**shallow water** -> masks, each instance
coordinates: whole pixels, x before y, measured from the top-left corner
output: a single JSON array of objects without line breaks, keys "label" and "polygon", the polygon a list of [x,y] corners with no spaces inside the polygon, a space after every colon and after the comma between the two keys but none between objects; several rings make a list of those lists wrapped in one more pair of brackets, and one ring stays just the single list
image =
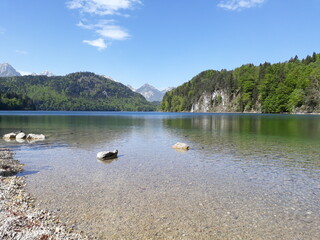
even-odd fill
[{"label": "shallow water", "polygon": [[[25,163],[29,189],[43,207],[56,212],[66,222],[100,239],[319,239],[320,232],[320,116],[228,114],[170,114],[154,113],[44,112],[30,113],[22,112],[14,113],[2,112],[0,118],[1,134],[22,129],[27,132],[43,133],[49,138],[41,142],[30,143],[2,142],[3,146],[10,147],[16,151],[16,158]],[[119,158],[112,161],[100,162],[95,159],[98,151],[119,149]],[[188,143],[192,149],[187,152],[177,152],[170,147],[178,141]]]}]

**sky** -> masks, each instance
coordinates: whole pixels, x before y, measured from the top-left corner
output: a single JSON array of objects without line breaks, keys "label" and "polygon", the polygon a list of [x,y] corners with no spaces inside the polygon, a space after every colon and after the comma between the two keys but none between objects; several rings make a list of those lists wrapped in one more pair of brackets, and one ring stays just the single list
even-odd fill
[{"label": "sky", "polygon": [[0,63],[8,62],[17,70],[25,74],[47,70],[57,75],[64,75],[75,72],[88,71],[107,76],[126,85],[128,84],[136,88],[148,83],[160,89],[179,86],[204,70],[212,69],[217,70],[226,69],[231,70],[244,64],[252,63],[256,65],[266,62],[274,63],[286,61],[297,55],[301,59],[315,52],[320,54],[320,0],[53,0],[0,0]]}]

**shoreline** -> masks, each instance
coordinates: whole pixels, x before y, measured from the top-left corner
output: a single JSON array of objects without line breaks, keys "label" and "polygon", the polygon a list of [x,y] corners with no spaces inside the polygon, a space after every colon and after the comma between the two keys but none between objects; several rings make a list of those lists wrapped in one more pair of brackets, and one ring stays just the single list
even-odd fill
[{"label": "shoreline", "polygon": [[48,113],[48,115],[55,115],[57,112],[59,116],[62,112],[65,113],[70,113],[70,115],[78,115],[82,113],[109,113],[114,114],[121,113],[119,114],[130,113],[139,113],[137,114],[154,113],[159,114],[163,113],[165,114],[170,113],[177,114],[181,113],[188,114],[188,113],[193,114],[251,114],[272,115],[320,115],[320,112],[285,112],[265,113],[257,111],[246,111],[242,112],[228,111],[209,111],[205,112],[197,111],[181,111],[177,112],[161,111],[106,111],[86,110],[82,111],[70,110],[0,110],[1,113],[10,113],[10,115],[15,115],[12,113],[30,113],[30,115],[34,115],[36,113]]},{"label": "shoreline", "polygon": [[41,209],[36,206],[36,200],[26,190],[26,176],[16,176],[16,174],[23,171],[23,164],[13,158],[14,153],[10,150],[6,148],[0,148],[0,239],[7,240],[17,239],[26,240],[70,239],[88,239],[83,232],[77,232],[71,227],[64,224],[51,212]]}]

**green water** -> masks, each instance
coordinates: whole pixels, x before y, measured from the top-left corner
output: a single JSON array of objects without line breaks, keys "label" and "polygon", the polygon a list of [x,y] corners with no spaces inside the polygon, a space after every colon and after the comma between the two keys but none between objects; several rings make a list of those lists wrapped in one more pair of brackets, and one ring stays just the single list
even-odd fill
[{"label": "green water", "polygon": [[[292,115],[226,114],[175,114],[153,113],[49,112],[0,112],[0,134],[21,130],[27,133],[42,133],[47,136],[47,140],[31,143],[1,142],[2,147],[11,147],[16,153],[16,158],[26,164],[26,172],[29,190],[38,200],[40,206],[55,212],[64,221],[72,226],[100,239],[319,239],[320,230],[320,116]],[[113,161],[100,162],[95,159],[98,151],[119,149],[119,158]],[[187,152],[177,152],[170,147],[178,141],[188,143],[192,149]]]}]

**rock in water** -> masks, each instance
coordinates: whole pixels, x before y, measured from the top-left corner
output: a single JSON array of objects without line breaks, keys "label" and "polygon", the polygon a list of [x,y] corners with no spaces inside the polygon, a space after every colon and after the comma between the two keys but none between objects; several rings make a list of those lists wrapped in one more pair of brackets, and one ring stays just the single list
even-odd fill
[{"label": "rock in water", "polygon": [[16,134],[14,133],[7,133],[9,134],[5,134],[3,137],[3,139],[15,139],[16,138]]},{"label": "rock in water", "polygon": [[185,150],[189,150],[190,146],[185,143],[183,143],[177,142],[176,144],[171,147],[175,149]]},{"label": "rock in water", "polygon": [[97,154],[97,158],[102,160],[111,159],[117,158],[118,150],[113,150],[115,151],[106,151],[100,152]]},{"label": "rock in water", "polygon": [[16,139],[25,139],[26,138],[26,134],[22,132],[21,132],[16,135]]},{"label": "rock in water", "polygon": [[45,135],[41,134],[35,134],[29,133],[31,134],[28,134],[26,138],[29,140],[44,140],[45,139]]}]

